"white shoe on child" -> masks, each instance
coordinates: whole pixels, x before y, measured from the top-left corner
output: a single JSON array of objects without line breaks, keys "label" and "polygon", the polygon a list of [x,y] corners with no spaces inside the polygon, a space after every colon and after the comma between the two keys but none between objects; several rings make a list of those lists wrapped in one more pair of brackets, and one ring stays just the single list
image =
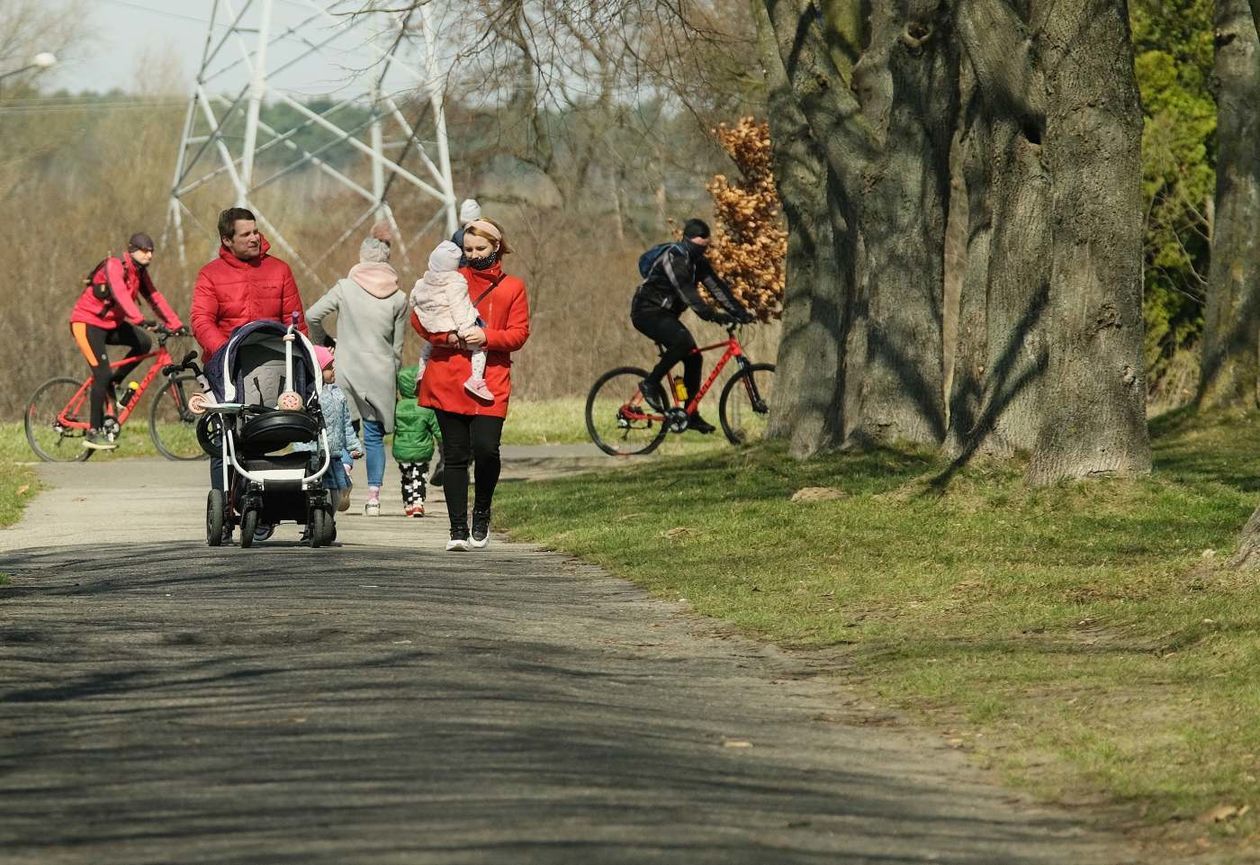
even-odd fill
[{"label": "white shoe on child", "polygon": [[490,402],[494,402],[494,397],[488,387],[484,378],[479,379],[470,377],[464,384],[465,389],[482,400]]}]

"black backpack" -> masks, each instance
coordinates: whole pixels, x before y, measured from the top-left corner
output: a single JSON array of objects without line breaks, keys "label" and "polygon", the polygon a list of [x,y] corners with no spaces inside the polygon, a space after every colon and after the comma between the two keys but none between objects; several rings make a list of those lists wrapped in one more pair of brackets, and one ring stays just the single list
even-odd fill
[{"label": "black backpack", "polygon": [[672,241],[655,245],[644,252],[638,259],[638,268],[642,278],[646,279],[649,275],[657,263],[662,260],[666,252],[677,243]]}]

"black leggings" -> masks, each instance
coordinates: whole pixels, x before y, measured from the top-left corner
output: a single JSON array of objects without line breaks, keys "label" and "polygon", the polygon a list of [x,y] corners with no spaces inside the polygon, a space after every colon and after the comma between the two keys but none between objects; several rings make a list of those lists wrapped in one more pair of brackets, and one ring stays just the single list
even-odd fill
[{"label": "black leggings", "polygon": [[[111,386],[121,383],[139,364],[139,357],[149,352],[152,344],[148,334],[139,328],[123,322],[117,328],[109,330],[92,325],[87,325],[85,335],[94,357],[89,360],[93,379],[90,394],[91,428],[99,430],[104,422],[104,405]],[[116,368],[111,368],[106,345],[121,345],[129,347],[126,359],[135,359]]]},{"label": "black leggings", "polygon": [[697,347],[691,332],[680,322],[678,317],[666,311],[633,309],[631,315],[632,324],[638,330],[665,348],[664,354],[648,375],[651,380],[659,382],[668,371],[681,361],[684,369],[683,377],[689,400],[699,391],[702,368],[702,356],[692,351]]},{"label": "black leggings", "polygon": [[443,488],[452,528],[466,528],[468,516],[468,482],[470,462],[475,464],[475,486],[474,509],[478,511],[489,511],[501,470],[500,443],[504,419],[490,416],[456,414],[437,409],[436,414],[441,433],[445,466],[443,480]]}]

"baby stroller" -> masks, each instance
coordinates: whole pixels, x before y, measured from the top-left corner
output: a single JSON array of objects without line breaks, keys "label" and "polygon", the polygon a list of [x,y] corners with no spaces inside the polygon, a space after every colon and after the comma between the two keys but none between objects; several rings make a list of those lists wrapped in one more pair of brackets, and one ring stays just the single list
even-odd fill
[{"label": "baby stroller", "polygon": [[[223,491],[211,490],[207,502],[206,535],[209,546],[221,546],[224,527],[240,526],[240,547],[252,546],[258,526],[293,521],[308,527],[311,547],[331,544],[336,532],[333,507],[321,480],[332,461],[319,402],[322,380],[312,344],[296,328],[271,321],[258,321],[236,328],[223,351],[221,368],[207,371],[207,394],[190,400],[190,409],[206,412],[198,426],[198,438],[205,452],[223,459]],[[314,451],[278,452],[297,443],[315,443]]]}]

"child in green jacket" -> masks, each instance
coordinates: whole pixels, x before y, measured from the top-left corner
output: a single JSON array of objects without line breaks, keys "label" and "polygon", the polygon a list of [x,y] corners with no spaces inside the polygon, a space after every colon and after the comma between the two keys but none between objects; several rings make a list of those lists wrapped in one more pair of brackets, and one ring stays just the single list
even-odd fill
[{"label": "child in green jacket", "polygon": [[426,492],[426,474],[440,434],[435,411],[417,404],[416,379],[418,366],[412,365],[400,370],[397,375],[397,389],[400,396],[396,403],[392,453],[399,465],[405,516],[423,517]]}]

